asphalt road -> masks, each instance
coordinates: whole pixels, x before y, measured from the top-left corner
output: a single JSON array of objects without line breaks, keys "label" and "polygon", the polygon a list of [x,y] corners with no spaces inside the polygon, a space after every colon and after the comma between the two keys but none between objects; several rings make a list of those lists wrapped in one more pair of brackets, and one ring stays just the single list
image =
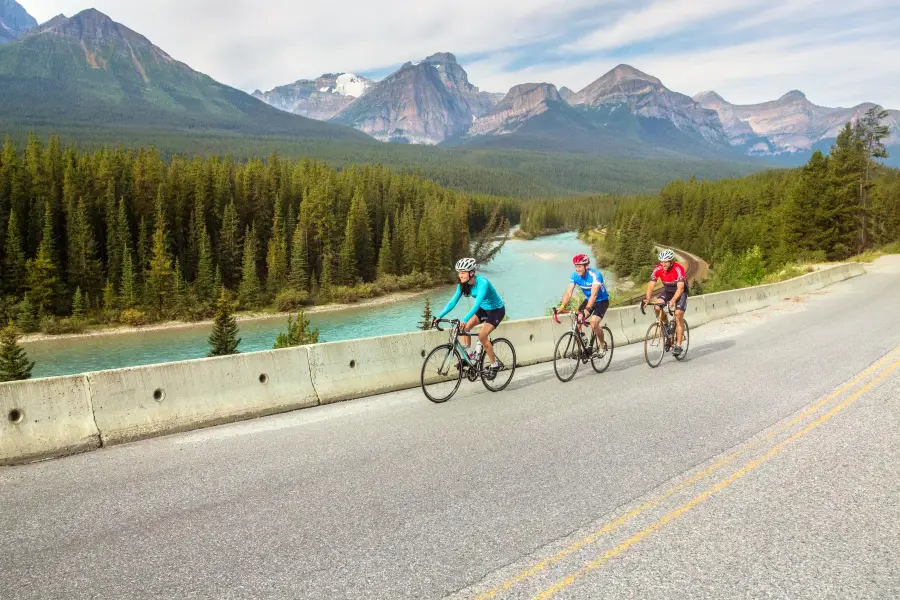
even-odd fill
[{"label": "asphalt road", "polygon": [[558,383],[549,365],[520,369],[507,391],[493,395],[466,381],[453,401],[435,406],[414,390],[130,444],[48,462],[0,470],[0,598],[219,598],[804,598],[896,598],[900,590],[900,257],[888,257],[871,266],[869,274],[766,309],[694,329],[689,359],[679,364],[668,355],[659,369],[649,369],[637,345],[617,349],[607,374],[583,369],[569,384]]}]

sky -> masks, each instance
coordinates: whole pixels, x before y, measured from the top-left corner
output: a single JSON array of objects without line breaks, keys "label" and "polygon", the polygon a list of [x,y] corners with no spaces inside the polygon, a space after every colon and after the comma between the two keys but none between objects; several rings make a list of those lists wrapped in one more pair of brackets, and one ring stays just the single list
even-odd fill
[{"label": "sky", "polygon": [[660,78],[668,88],[690,95],[712,89],[736,105],[773,100],[793,89],[802,90],[813,103],[826,106],[850,106],[871,101],[900,110],[900,2],[889,0],[471,0],[442,1],[370,0],[317,1],[271,0],[18,0],[39,22],[93,7],[141,34],[175,58],[224,83],[246,91],[263,90],[329,72],[351,72],[380,79],[407,61],[415,62],[435,52],[452,52],[482,91],[505,92],[515,84],[544,81],[577,91],[622,62]]}]

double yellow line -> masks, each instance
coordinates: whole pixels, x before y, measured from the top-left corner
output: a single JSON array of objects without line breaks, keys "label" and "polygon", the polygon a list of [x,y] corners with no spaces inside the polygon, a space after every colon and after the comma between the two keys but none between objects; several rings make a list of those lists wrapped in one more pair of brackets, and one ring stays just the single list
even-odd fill
[{"label": "double yellow line", "polygon": [[609,522],[586,537],[572,544],[555,554],[536,563],[488,591],[476,596],[476,600],[488,600],[510,589],[520,582],[533,576],[558,563],[568,556],[595,542],[605,535],[614,531],[644,512],[657,506],[672,496],[709,476],[743,455],[757,448],[800,422],[835,399],[841,396],[874,374],[879,373],[856,392],[821,416],[774,446],[763,455],[746,463],[741,469],[702,492],[687,503],[668,513],[652,524],[585,565],[578,571],[558,581],[535,596],[535,600],[545,600],[567,587],[584,575],[598,568],[679,517],[780,453],[789,444],[802,437],[852,404],[872,387],[886,378],[900,365],[900,348],[896,348],[871,366],[824,398],[816,402],[785,423],[769,431],[766,435],[744,445],[700,472],[681,482],[629,512]]}]

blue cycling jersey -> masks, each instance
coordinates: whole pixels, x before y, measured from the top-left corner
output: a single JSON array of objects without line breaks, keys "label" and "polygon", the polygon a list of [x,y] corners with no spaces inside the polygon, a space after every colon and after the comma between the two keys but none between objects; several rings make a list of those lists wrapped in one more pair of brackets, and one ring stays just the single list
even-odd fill
[{"label": "blue cycling jersey", "polygon": [[600,287],[595,302],[601,302],[609,299],[608,291],[605,286],[602,274],[597,270],[593,268],[588,268],[583,276],[579,276],[577,272],[573,272],[569,281],[581,289],[586,299],[590,299],[593,285],[599,283]]},{"label": "blue cycling jersey", "polygon": [[[503,307],[504,303],[492,284],[484,276],[477,276],[471,294],[475,300],[473,306],[470,310],[461,320],[465,323],[474,316],[480,307],[486,310],[495,310]],[[437,318],[442,318],[454,308],[462,296],[462,289],[458,284],[455,294],[442,311],[437,316]]]}]

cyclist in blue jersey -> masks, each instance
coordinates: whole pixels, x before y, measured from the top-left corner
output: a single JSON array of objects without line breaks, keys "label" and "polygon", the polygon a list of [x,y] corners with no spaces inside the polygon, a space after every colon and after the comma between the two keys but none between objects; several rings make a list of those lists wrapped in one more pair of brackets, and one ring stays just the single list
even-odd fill
[{"label": "cyclist in blue jersey", "polygon": [[585,254],[578,254],[572,260],[576,272],[571,275],[569,285],[558,309],[564,311],[576,287],[580,288],[585,298],[578,310],[582,313],[591,326],[604,353],[609,350],[601,326],[602,320],[609,307],[609,295],[604,283],[603,276],[598,270],[589,267],[590,263],[589,257]]},{"label": "cyclist in blue jersey", "polygon": [[[460,281],[454,295],[445,307],[433,320],[440,319],[453,310],[462,296],[470,297],[474,296],[474,302],[472,307],[461,320],[460,327],[463,331],[468,331],[480,323],[482,327],[479,331],[478,336],[490,362],[490,368],[496,371],[501,367],[494,353],[489,338],[490,333],[499,326],[505,315],[505,307],[502,300],[491,283],[483,276],[476,276],[475,272],[477,264],[474,258],[463,258],[458,261],[455,266]],[[467,350],[471,343],[471,337],[465,337]]]}]

